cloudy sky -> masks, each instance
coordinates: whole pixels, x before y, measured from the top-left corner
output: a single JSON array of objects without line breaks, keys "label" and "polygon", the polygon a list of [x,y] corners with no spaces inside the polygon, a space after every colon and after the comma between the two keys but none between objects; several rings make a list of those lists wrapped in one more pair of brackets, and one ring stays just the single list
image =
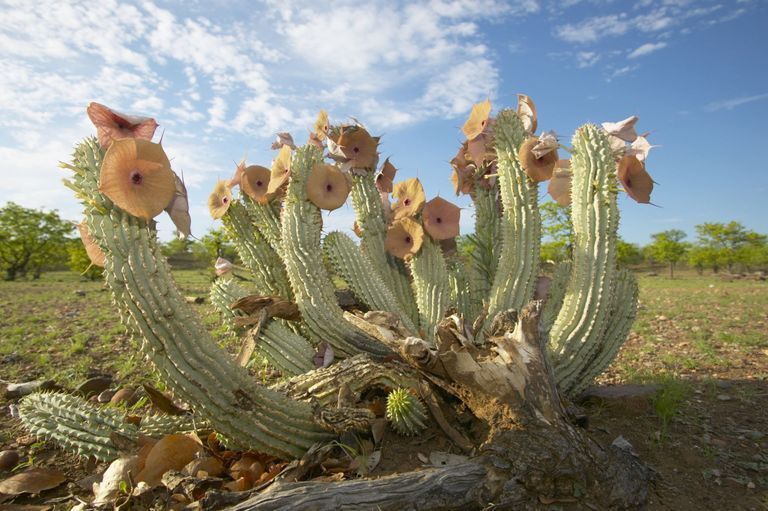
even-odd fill
[{"label": "cloudy sky", "polygon": [[[74,142],[94,132],[84,112],[89,101],[98,101],[123,112],[155,117],[164,131],[163,143],[176,171],[183,172],[190,193],[193,233],[199,236],[214,225],[204,203],[217,178],[228,178],[240,159],[268,166],[275,152],[268,149],[276,131],[288,130],[303,144],[320,107],[330,111],[332,122],[358,118],[372,133],[383,135],[380,150],[400,168],[399,178],[420,176],[429,196],[452,197],[449,163],[462,138],[460,128],[473,103],[490,97],[495,109],[516,106],[516,92],[531,95],[538,107],[540,129],[556,131],[567,144],[579,124],[619,120],[634,114],[641,116],[638,126],[657,147],[649,154],[648,169],[659,184],[652,199],[658,207],[637,204],[621,196],[623,237],[644,244],[652,233],[676,227],[690,232],[700,222],[737,220],[758,231],[768,232],[768,170],[762,151],[768,135],[768,66],[764,65],[768,46],[768,3],[764,0],[560,0],[319,1],[281,0],[138,1],[0,0],[0,205],[11,200],[29,207],[57,208],[64,217],[77,220],[79,207],[61,181],[65,174],[56,163],[67,158]],[[325,223],[330,228],[350,228],[353,216],[350,206],[331,213]],[[165,219],[160,223],[161,237],[169,238],[173,226]],[[462,224],[471,226],[471,210],[466,209]]]}]

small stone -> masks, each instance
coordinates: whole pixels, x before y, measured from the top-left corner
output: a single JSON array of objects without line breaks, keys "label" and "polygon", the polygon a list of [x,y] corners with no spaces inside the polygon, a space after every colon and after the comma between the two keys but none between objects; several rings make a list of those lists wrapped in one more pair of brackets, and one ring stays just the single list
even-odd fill
[{"label": "small stone", "polygon": [[109,402],[112,404],[118,404],[125,403],[129,406],[132,406],[137,401],[136,397],[136,393],[134,389],[128,388],[122,388],[117,391],[113,395]]},{"label": "small stone", "polygon": [[102,392],[108,389],[112,382],[112,378],[100,376],[98,377],[94,377],[87,380],[77,387],[75,392],[87,397],[100,394]]},{"label": "small stone", "polygon": [[611,445],[617,448],[625,451],[635,456],[637,456],[631,443],[625,439],[622,435],[620,435],[614,439]]},{"label": "small stone", "polygon": [[720,389],[729,389],[733,387],[733,384],[730,382],[722,380],[716,380],[715,382],[715,386]]},{"label": "small stone", "polygon": [[21,447],[26,447],[31,445],[37,442],[37,437],[33,435],[27,435],[20,437],[16,438],[16,444]]},{"label": "small stone", "polygon": [[83,290],[75,290],[74,293],[75,295],[83,297],[84,296],[86,296],[86,292]]},{"label": "small stone", "polygon": [[112,389],[107,389],[100,393],[97,398],[97,402],[100,403],[106,403],[110,402],[112,398],[116,393],[116,391]]},{"label": "small stone", "polygon": [[726,394],[720,394],[716,397],[720,401],[730,401],[733,399],[730,395]]},{"label": "small stone", "polygon": [[741,430],[742,434],[747,438],[754,441],[758,441],[764,438],[765,434],[759,431],[751,430]]},{"label": "small stone", "polygon": [[56,387],[55,383],[50,380],[36,380],[22,383],[12,383],[7,385],[6,390],[6,398],[10,399],[19,398],[37,391],[47,390],[51,390]]},{"label": "small stone", "polygon": [[4,364],[10,364],[15,363],[21,360],[21,356],[16,353],[12,353],[2,357],[0,361]]},{"label": "small stone", "polygon": [[6,471],[10,470],[18,464],[20,457],[16,450],[4,450],[0,452],[0,472]]},{"label": "small stone", "polygon": [[748,489],[755,489],[756,487],[755,483],[751,481],[749,481],[746,486],[747,486]]}]

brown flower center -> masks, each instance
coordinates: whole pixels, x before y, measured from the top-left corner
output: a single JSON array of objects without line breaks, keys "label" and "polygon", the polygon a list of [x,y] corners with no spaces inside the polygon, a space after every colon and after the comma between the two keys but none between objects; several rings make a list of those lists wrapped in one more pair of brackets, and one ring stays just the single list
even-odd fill
[{"label": "brown flower center", "polygon": [[407,198],[404,201],[404,205],[407,206],[409,206],[411,202],[411,200]]},{"label": "brown flower center", "polygon": [[353,150],[353,152],[357,153],[361,150],[357,147],[354,147]]},{"label": "brown flower center", "polygon": [[408,244],[410,244],[412,243],[412,239],[411,236],[406,236],[405,238],[405,242]]},{"label": "brown flower center", "polygon": [[221,200],[223,204],[227,204],[229,201],[228,197],[224,196]]},{"label": "brown flower center", "polygon": [[441,217],[437,217],[436,219],[436,223],[440,224],[441,222],[442,224],[442,219]]},{"label": "brown flower center", "polygon": [[333,188],[333,187],[330,183],[326,185],[326,188],[325,186],[327,192],[331,192]]},{"label": "brown flower center", "polygon": [[138,170],[134,170],[130,175],[131,184],[138,185],[142,184],[143,180],[143,176],[142,175]]},{"label": "brown flower center", "polygon": [[260,180],[259,179],[256,183],[256,186],[259,187],[263,186],[263,182]]}]

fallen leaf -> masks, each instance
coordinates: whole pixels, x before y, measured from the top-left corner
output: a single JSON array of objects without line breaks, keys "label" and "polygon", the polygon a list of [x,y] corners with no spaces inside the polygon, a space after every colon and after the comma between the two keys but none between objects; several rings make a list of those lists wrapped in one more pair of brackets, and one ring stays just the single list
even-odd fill
[{"label": "fallen leaf", "polygon": [[187,413],[187,411],[175,405],[170,398],[155,388],[148,384],[143,384],[142,386],[148,395],[150,400],[155,407],[161,411],[169,415],[183,415]]},{"label": "fallen leaf", "polygon": [[164,437],[154,445],[147,456],[144,469],[137,476],[137,481],[143,481],[152,486],[160,484],[162,475],[169,470],[181,470],[191,461],[202,448],[199,443],[189,436],[181,434],[172,434]]},{"label": "fallen leaf", "polygon": [[95,496],[93,504],[97,506],[107,504],[117,496],[120,491],[121,483],[129,481],[129,474],[134,477],[139,473],[140,467],[140,459],[138,455],[132,455],[119,458],[113,461],[104,473],[100,483],[93,483],[93,492]]},{"label": "fallen leaf", "polygon": [[54,488],[60,485],[66,480],[66,476],[57,470],[41,468],[33,468],[19,473],[0,482],[0,493],[10,495],[18,495],[26,493],[36,494],[48,489]]}]

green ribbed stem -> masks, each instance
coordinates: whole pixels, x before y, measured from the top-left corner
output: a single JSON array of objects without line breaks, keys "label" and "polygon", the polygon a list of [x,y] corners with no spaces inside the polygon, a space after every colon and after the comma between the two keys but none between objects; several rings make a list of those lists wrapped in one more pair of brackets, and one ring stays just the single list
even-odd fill
[{"label": "green ribbed stem", "polygon": [[291,176],[283,206],[284,210],[281,216],[283,248],[282,253],[297,305],[306,324],[309,337],[315,343],[328,342],[338,356],[350,356],[360,353],[368,353],[378,356],[392,355],[391,350],[374,338],[351,324],[344,319],[342,310],[338,305],[331,280],[323,263],[320,243],[321,231],[321,214],[319,209],[307,199],[306,182],[311,170],[315,165],[323,163],[322,151],[313,146],[305,146],[297,149],[292,162]]},{"label": "green ribbed stem", "polygon": [[483,300],[487,300],[490,295],[499,259],[499,252],[501,241],[501,216],[499,210],[499,194],[498,183],[488,190],[477,185],[472,195],[475,212],[475,232],[470,236],[474,244],[474,249],[471,255],[471,307],[466,317],[472,320],[479,315],[483,307]]},{"label": "green ribbed stem", "polygon": [[263,204],[253,200],[245,194],[241,194],[240,201],[250,216],[252,223],[258,230],[261,235],[269,244],[277,254],[281,249],[281,240],[279,210],[279,204],[276,202]]},{"label": "green ribbed stem", "polygon": [[139,427],[125,421],[125,414],[114,408],[100,408],[79,397],[62,393],[36,393],[24,397],[19,403],[19,414],[22,424],[31,434],[54,442],[64,450],[83,457],[93,457],[101,461],[110,461],[119,457],[119,451],[110,438],[111,433],[117,433],[131,439],[137,440],[140,433],[152,437],[161,437],[168,434],[195,430],[206,426],[202,423],[196,424],[191,416],[148,416],[143,418]]},{"label": "green ribbed stem", "polygon": [[384,283],[389,286],[400,303],[401,307],[408,315],[414,324],[418,320],[418,311],[412,291],[406,268],[401,260],[387,253],[384,247],[387,230],[387,226],[384,220],[384,212],[380,195],[376,187],[373,175],[369,173],[364,175],[354,175],[351,191],[352,202],[361,236],[361,250],[367,256],[382,278]]},{"label": "green ribbed stem", "polygon": [[259,294],[279,296],[289,300],[293,298],[288,278],[281,260],[278,254],[254,226],[247,210],[239,201],[233,201],[222,220],[225,226],[230,233],[239,256],[243,263],[250,271],[254,277],[256,290]]},{"label": "green ribbed stem", "polygon": [[340,232],[331,232],[323,239],[323,250],[324,254],[332,266],[333,270],[347,282],[356,296],[372,310],[388,311],[397,315],[401,320],[404,327],[415,336],[418,332],[415,326],[401,308],[399,303],[388,286],[383,283],[379,275],[368,258],[361,253],[360,249],[350,237]]},{"label": "green ribbed stem", "polygon": [[540,320],[541,330],[546,332],[550,331],[555,320],[559,312],[562,307],[571,271],[571,261],[563,261],[557,265],[553,274],[551,283],[541,315]]},{"label": "green ribbed stem", "polygon": [[310,405],[289,399],[283,394],[256,385],[246,371],[233,363],[228,354],[218,347],[198,318],[192,312],[173,281],[170,270],[157,244],[154,223],[142,221],[119,210],[96,189],[101,155],[94,139],[90,139],[77,150],[86,157],[76,157],[77,174],[74,185],[85,199],[87,221],[90,232],[106,253],[105,275],[109,285],[114,291],[118,306],[130,312],[132,330],[141,336],[144,351],[163,379],[179,398],[195,405],[197,413],[210,421],[213,428],[241,446],[282,457],[300,457],[313,443],[329,439],[333,436],[316,423]]},{"label": "green ribbed stem", "polygon": [[637,309],[639,290],[636,279],[632,273],[624,268],[618,272],[612,307],[610,311],[607,330],[600,339],[600,345],[597,351],[590,360],[584,363],[579,376],[569,388],[560,388],[566,395],[574,397],[582,393],[591,382],[610,365],[628,336],[635,318]]},{"label": "green ribbed stem", "polygon": [[459,312],[467,321],[472,322],[480,313],[482,309],[482,302],[473,298],[477,295],[473,294],[474,272],[472,268],[466,266],[460,259],[456,258],[448,263],[449,283],[451,291],[451,300],[456,306]]},{"label": "green ribbed stem", "polygon": [[[282,374],[289,376],[302,374],[315,368],[313,361],[315,350],[310,342],[290,328],[289,322],[279,319],[273,319],[266,322],[262,327],[256,345],[256,353],[266,358],[272,366],[280,370]],[[234,323],[235,318],[246,316],[240,311],[232,310],[229,305],[239,299],[250,294],[233,279],[217,279],[212,286],[211,299],[228,321],[229,325],[241,336],[244,332],[245,328],[235,328]]]},{"label": "green ribbed stem", "polygon": [[578,129],[573,139],[572,174],[572,219],[575,238],[573,254],[573,264],[563,305],[552,327],[550,335],[556,378],[561,389],[570,389],[576,386],[580,378],[579,374],[588,362],[599,350],[608,327],[617,271],[616,262],[616,245],[619,216],[616,200],[617,192],[616,165],[607,134],[597,126],[587,125]]},{"label": "green ribbed stem", "polygon": [[452,306],[449,275],[443,255],[438,243],[425,236],[421,249],[417,254],[413,256],[408,264],[412,273],[414,293],[419,311],[420,327],[426,340],[433,339],[437,325],[443,318],[446,312]]},{"label": "green ribbed stem", "polygon": [[407,389],[401,388],[390,392],[387,398],[386,416],[392,426],[400,435],[407,436],[411,436],[421,433],[427,426],[427,415],[424,405],[410,392]]},{"label": "green ribbed stem", "polygon": [[519,117],[513,110],[504,110],[498,114],[494,130],[495,144],[497,156],[498,182],[504,210],[501,226],[501,245],[498,250],[499,260],[489,299],[489,309],[484,328],[488,328],[498,313],[510,309],[520,310],[533,297],[539,266],[539,252],[541,232],[541,222],[538,207],[538,185],[528,178],[518,159],[517,153],[526,136],[525,130]]}]

